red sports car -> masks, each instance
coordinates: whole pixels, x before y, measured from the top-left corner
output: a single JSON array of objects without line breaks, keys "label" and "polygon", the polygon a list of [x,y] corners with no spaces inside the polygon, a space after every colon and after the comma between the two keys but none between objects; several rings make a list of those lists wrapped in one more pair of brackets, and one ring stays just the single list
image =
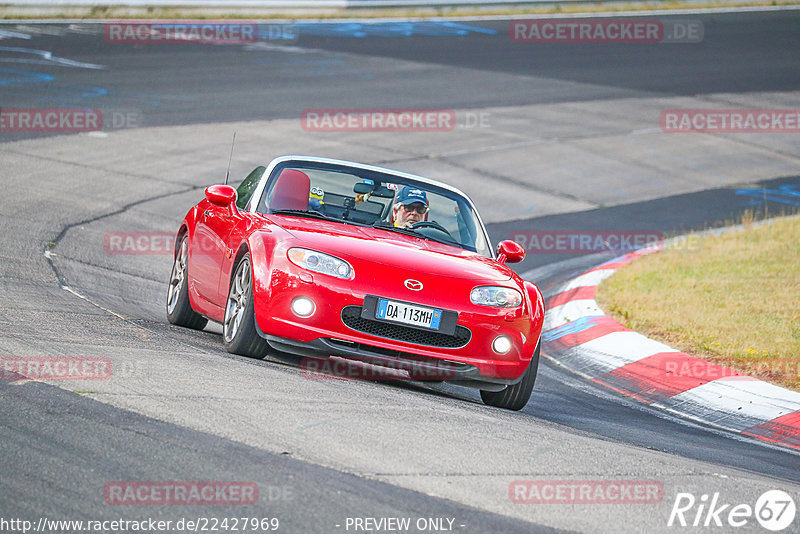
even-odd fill
[{"label": "red sports car", "polygon": [[336,160],[295,156],[278,158],[252,171],[236,189],[225,184],[207,187],[204,200],[189,210],[178,231],[167,300],[167,317],[174,324],[201,330],[209,320],[222,323],[224,348],[235,354],[262,357],[271,349],[312,358],[343,358],[391,368],[415,380],[438,380],[478,388],[485,404],[519,411],[530,398],[537,372],[545,302],[538,288],[505,265],[523,260],[525,250],[513,241],[500,241],[495,253],[472,201],[459,190],[432,180],[387,169]]}]

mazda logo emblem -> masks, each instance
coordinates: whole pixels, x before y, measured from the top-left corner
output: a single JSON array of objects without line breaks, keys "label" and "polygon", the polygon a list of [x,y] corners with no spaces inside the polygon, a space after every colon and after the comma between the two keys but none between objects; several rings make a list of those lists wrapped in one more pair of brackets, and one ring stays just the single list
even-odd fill
[{"label": "mazda logo emblem", "polygon": [[423,284],[420,282],[416,280],[412,279],[408,279],[404,281],[404,284],[406,288],[412,291],[421,291],[423,288]]}]

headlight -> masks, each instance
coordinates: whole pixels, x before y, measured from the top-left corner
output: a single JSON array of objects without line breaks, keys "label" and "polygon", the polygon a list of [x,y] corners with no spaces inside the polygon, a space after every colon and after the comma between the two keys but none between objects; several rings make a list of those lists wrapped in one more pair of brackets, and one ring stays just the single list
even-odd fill
[{"label": "headlight", "polygon": [[522,295],[516,290],[510,288],[500,287],[478,287],[471,290],[470,299],[473,304],[498,307],[514,307],[519,306],[522,302]]},{"label": "headlight", "polygon": [[314,272],[328,275],[343,279],[347,279],[351,277],[353,270],[349,263],[333,256],[323,253],[311,250],[300,248],[291,248],[288,252],[288,257],[292,263],[300,267],[308,270]]}]

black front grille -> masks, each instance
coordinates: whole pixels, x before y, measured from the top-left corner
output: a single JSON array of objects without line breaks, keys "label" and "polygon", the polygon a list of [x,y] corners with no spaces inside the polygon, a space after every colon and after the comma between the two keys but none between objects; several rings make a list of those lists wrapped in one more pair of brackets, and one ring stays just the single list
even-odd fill
[{"label": "black front grille", "polygon": [[450,335],[392,324],[380,321],[361,318],[362,307],[358,306],[348,306],[342,309],[341,317],[344,324],[354,330],[380,337],[415,344],[434,347],[459,348],[467,345],[471,338],[470,330],[457,324],[454,335]]}]

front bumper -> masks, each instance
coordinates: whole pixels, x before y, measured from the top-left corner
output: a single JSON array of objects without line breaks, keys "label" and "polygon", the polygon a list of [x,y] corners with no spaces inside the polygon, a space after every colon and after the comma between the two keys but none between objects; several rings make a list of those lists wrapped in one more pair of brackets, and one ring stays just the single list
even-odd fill
[{"label": "front bumper", "polygon": [[[438,333],[409,330],[401,335],[396,332],[408,329],[360,317],[366,294],[357,293],[353,282],[289,269],[275,269],[254,288],[256,324],[260,334],[277,350],[313,357],[335,356],[424,373],[443,372],[449,382],[486,386],[481,389],[491,389],[493,385],[505,386],[519,381],[530,363],[539,335],[527,311],[529,304],[513,310],[478,307],[468,302],[469,290],[476,284],[465,281],[448,281],[448,289],[411,299],[401,282],[412,273],[398,273],[400,282],[393,284],[370,284],[370,291],[387,298],[405,301],[416,300],[419,304],[458,312],[457,332],[449,338]],[[314,313],[307,317],[299,317],[291,311],[292,301],[299,297],[311,299],[315,305]],[[494,353],[491,342],[500,335],[509,337],[513,347],[505,354]]]},{"label": "front bumper", "polygon": [[316,358],[326,358],[335,356],[380,366],[407,371],[412,378],[418,377],[422,380],[442,380],[453,384],[493,391],[501,391],[507,387],[520,381],[522,376],[515,379],[506,379],[483,376],[476,366],[451,360],[420,357],[414,354],[382,350],[368,345],[330,338],[318,338],[310,342],[300,342],[293,340],[260,333],[273,349],[305,357]]}]

